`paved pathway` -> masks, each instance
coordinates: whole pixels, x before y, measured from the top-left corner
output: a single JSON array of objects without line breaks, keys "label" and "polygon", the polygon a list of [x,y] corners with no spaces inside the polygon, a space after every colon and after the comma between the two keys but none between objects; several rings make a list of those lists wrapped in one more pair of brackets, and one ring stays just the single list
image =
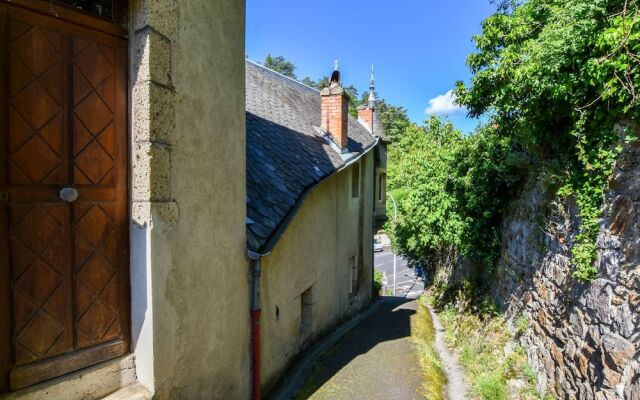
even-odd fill
[{"label": "paved pathway", "polygon": [[422,376],[416,353],[410,338],[411,320],[415,318],[417,306],[416,301],[399,297],[386,297],[377,310],[346,335],[330,350],[320,358],[313,368],[313,373],[297,394],[296,399],[355,400],[359,399],[376,400],[411,400],[423,399],[421,392]]},{"label": "paved pathway", "polygon": [[[403,256],[397,256],[396,264],[396,296],[405,297],[417,297],[423,292],[424,288],[423,282],[415,279],[413,268],[409,268],[407,261]],[[388,250],[374,254],[374,269],[383,273],[386,279],[384,287],[386,293],[387,288],[390,292],[393,287],[393,252]]]}]

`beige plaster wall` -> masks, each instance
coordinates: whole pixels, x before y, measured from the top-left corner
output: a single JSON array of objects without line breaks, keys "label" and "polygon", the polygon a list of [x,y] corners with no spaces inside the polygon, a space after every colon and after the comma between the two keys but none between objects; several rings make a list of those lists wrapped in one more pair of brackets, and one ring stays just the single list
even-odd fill
[{"label": "beige plaster wall", "polygon": [[155,399],[245,399],[249,397],[249,325],[245,222],[245,176],[244,37],[245,2],[241,0],[140,0],[133,3],[132,84],[133,180],[132,229],[132,278],[133,338],[138,379],[153,392]]},{"label": "beige plaster wall", "polygon": [[[371,291],[373,260],[372,245],[374,152],[371,151],[360,160],[361,197],[353,199],[351,193],[351,167],[329,178],[318,186],[309,196],[271,254],[262,258],[262,315],[261,324],[262,346],[261,362],[263,387],[269,390],[295,355],[316,338],[371,301]],[[305,339],[300,337],[301,293],[313,286],[312,335]],[[361,263],[359,291],[350,296],[351,278],[348,260],[354,256],[357,263]],[[276,306],[280,316],[276,317]]]}]

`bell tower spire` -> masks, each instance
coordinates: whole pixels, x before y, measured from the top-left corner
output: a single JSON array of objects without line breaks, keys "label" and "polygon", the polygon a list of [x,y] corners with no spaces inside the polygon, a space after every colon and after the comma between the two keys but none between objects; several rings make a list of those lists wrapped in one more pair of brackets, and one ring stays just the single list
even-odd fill
[{"label": "bell tower spire", "polygon": [[372,63],[371,67],[370,84],[370,89],[369,93],[368,102],[367,104],[369,108],[374,109],[376,106],[377,101],[375,97],[375,86],[374,67]]}]

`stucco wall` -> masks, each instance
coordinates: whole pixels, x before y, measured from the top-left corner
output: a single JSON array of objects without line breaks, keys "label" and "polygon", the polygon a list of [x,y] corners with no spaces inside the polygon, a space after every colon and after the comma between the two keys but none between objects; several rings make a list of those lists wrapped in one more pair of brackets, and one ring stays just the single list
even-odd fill
[{"label": "stucco wall", "polygon": [[164,0],[144,0],[133,3],[132,30],[132,130],[133,134],[132,277],[133,338],[138,379],[153,391],[157,399],[177,398],[242,399],[249,397],[249,326],[245,223],[245,179],[244,32],[245,2],[241,0],[194,0],[179,2]]},{"label": "stucco wall", "polygon": [[[360,160],[360,173],[361,195],[358,199],[351,198],[351,167],[329,178],[318,186],[309,196],[271,254],[262,259],[262,318],[261,322],[262,348],[262,382],[266,389],[271,387],[295,355],[316,338],[324,333],[346,317],[370,302],[373,258],[372,254],[373,182],[374,155],[372,150]],[[301,293],[313,286],[312,333],[307,339],[300,336],[301,304]],[[351,281],[350,257],[360,266],[358,291],[350,296]],[[280,312],[276,316],[276,306]]]}]

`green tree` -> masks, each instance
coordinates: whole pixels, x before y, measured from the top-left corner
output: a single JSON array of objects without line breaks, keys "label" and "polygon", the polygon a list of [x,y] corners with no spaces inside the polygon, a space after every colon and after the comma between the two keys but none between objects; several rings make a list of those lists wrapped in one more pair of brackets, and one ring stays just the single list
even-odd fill
[{"label": "green tree", "polygon": [[404,131],[399,141],[392,144],[389,151],[389,188],[397,199],[401,215],[399,222],[395,226],[394,237],[395,243],[404,253],[415,259],[427,261],[429,267],[434,267],[444,259],[459,254],[488,268],[494,265],[498,253],[500,225],[509,200],[514,196],[526,171],[527,159],[511,139],[499,136],[493,127],[483,127],[472,135],[464,136],[449,122],[432,116],[423,126],[412,124]]},{"label": "green tree", "polygon": [[[383,128],[388,138],[393,141],[399,140],[404,131],[409,128],[411,122],[408,116],[406,108],[401,106],[395,106],[390,104],[384,99],[380,98],[377,92],[375,94],[377,101],[377,108]],[[364,105],[368,103],[369,91],[364,91],[357,105]]]},{"label": "green tree", "polygon": [[265,59],[264,64],[266,67],[271,69],[291,78],[296,79],[295,71],[296,67],[293,63],[287,60],[282,56],[273,57],[269,53]]},{"label": "green tree", "polygon": [[300,82],[310,87],[317,88],[317,82],[310,78],[311,77],[305,76]]},{"label": "green tree", "polygon": [[399,141],[393,143],[389,149],[388,172],[390,189],[396,199],[400,213],[400,218],[394,226],[394,242],[402,251],[413,259],[432,260],[443,250],[460,245],[463,221],[456,211],[457,204],[447,191],[451,163],[453,159],[452,149],[462,140],[462,134],[449,123],[444,123],[439,119],[434,117],[423,126],[412,124],[405,129]]},{"label": "green tree", "polygon": [[383,99],[380,99],[377,104],[381,122],[384,130],[386,134],[391,141],[395,141],[399,140],[404,132],[412,124],[408,116],[406,108],[392,105]]}]

